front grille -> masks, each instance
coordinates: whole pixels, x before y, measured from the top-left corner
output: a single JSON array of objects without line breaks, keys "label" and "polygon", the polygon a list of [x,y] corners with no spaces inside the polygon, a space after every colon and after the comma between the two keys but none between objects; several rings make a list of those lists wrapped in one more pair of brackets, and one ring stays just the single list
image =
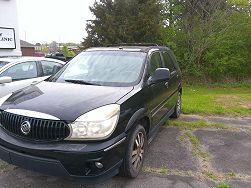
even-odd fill
[{"label": "front grille", "polygon": [[[0,111],[0,123],[3,128],[17,136],[22,137],[27,139],[31,139],[37,141],[55,141],[62,140],[68,137],[70,133],[70,130],[67,124],[63,121],[39,119],[38,118],[34,118],[18,115],[3,111]],[[24,121],[28,121],[30,125],[30,130],[29,130],[27,135],[22,132],[21,130],[21,126]]]}]

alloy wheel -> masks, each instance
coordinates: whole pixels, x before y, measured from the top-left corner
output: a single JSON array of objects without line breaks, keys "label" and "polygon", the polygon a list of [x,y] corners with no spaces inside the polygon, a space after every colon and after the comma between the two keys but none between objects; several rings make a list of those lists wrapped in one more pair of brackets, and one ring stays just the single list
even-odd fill
[{"label": "alloy wheel", "polygon": [[143,161],[144,149],[145,140],[144,136],[145,135],[141,132],[140,131],[136,137],[133,148],[132,155],[132,165],[136,171],[137,170],[140,168]]}]

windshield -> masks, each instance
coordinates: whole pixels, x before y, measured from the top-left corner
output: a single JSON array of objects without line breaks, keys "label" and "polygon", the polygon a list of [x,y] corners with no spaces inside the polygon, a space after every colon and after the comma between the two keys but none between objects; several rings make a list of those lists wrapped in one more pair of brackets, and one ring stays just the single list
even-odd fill
[{"label": "windshield", "polygon": [[9,63],[9,62],[4,61],[0,61],[0,68],[1,68]]},{"label": "windshield", "polygon": [[60,72],[50,79],[50,81],[59,82],[69,82],[77,84],[99,85],[110,86],[131,86],[138,83],[142,72],[142,68],[146,57],[146,53],[140,52],[111,51],[94,51],[92,52],[84,52],[80,54],[72,60],[70,61],[68,65],[63,68]]}]

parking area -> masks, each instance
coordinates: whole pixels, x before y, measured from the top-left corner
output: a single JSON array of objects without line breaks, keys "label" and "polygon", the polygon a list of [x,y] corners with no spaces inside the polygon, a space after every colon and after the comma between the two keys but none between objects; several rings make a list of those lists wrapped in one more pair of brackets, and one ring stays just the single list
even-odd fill
[{"label": "parking area", "polygon": [[158,135],[151,144],[149,148],[142,172],[138,178],[133,180],[119,177],[116,177],[100,185],[87,185],[83,182],[76,182],[64,179],[42,175],[34,172],[28,171],[0,162],[0,188],[9,187],[17,188],[20,187],[34,187],[38,188],[47,187],[51,188],[64,187],[114,187],[127,188],[168,187],[223,187],[224,185],[234,187],[251,187],[251,118],[232,118],[212,117],[190,116],[182,116],[180,121],[191,122],[196,122],[202,119],[208,122],[215,122],[214,126],[189,127],[187,126],[173,126],[172,123],[162,127]]}]

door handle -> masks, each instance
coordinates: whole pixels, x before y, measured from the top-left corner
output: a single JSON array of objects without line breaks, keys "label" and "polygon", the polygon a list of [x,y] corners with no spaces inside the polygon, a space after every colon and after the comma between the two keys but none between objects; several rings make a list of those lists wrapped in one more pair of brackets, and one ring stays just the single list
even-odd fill
[{"label": "door handle", "polygon": [[166,81],[165,85],[168,89],[169,86],[169,83],[167,82]]}]

